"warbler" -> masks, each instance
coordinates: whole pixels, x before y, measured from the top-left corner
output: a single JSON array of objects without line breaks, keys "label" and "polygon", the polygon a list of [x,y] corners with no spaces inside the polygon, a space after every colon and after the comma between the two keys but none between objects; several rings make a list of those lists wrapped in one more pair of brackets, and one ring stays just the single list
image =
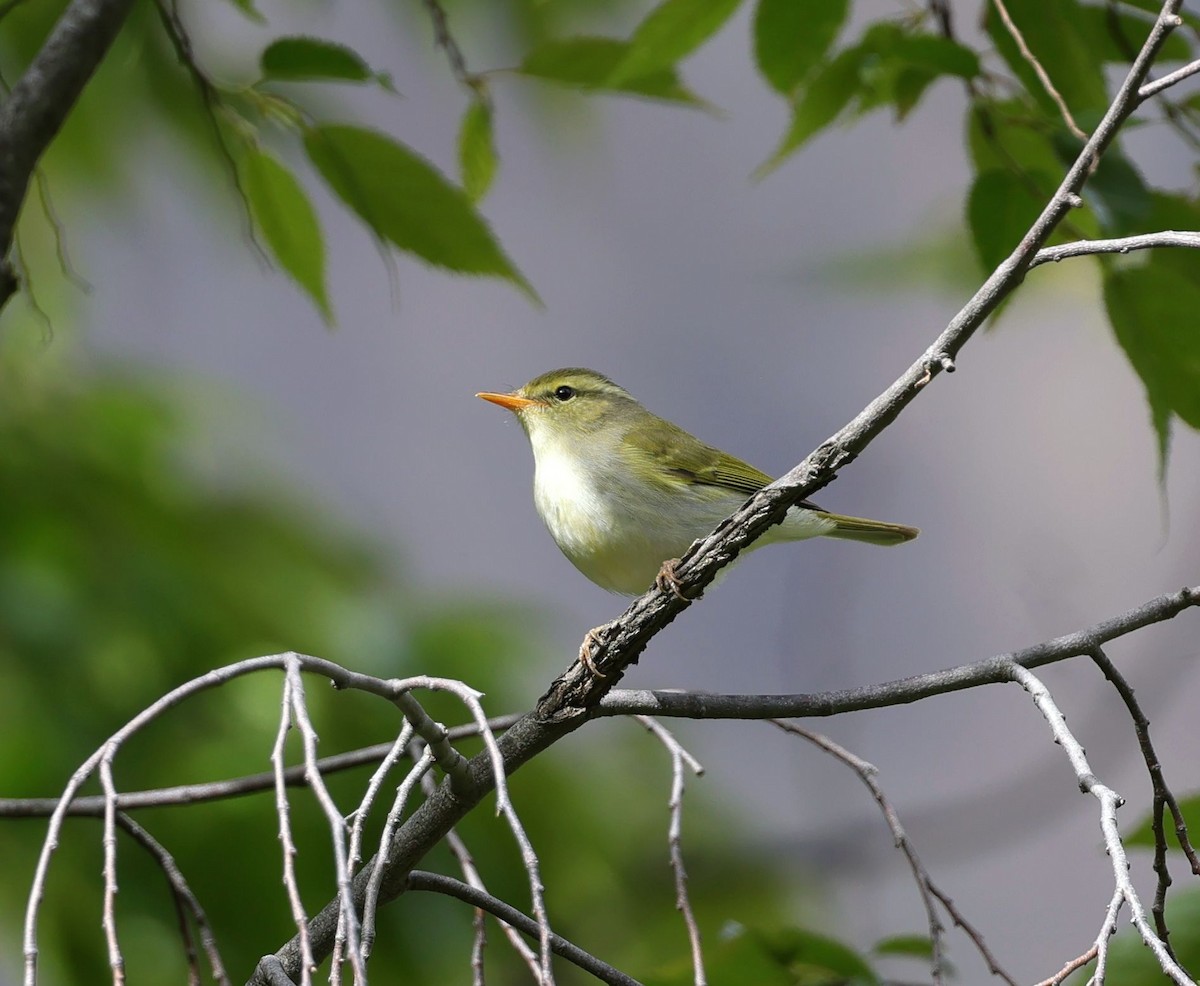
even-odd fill
[{"label": "warbler", "polygon": [[[530,441],[535,461],[534,497],[537,510],[561,551],[590,581],[614,593],[639,596],[664,575],[669,583],[673,577],[663,564],[679,558],[694,541],[705,536],[772,478],[749,464],[700,441],[680,427],[648,411],[624,389],[599,372],[582,368],[564,368],[542,374],[512,393],[481,392],[476,396],[514,412]],[[880,545],[896,545],[919,535],[915,527],[831,513],[806,500],[790,509],[783,522],[769,529],[752,546],[824,536]]]}]

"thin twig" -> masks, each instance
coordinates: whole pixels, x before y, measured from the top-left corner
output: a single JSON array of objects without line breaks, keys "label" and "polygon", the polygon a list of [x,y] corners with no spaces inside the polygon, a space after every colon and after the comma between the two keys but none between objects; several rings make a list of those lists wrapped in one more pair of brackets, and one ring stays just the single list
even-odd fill
[{"label": "thin twig", "polygon": [[1066,963],[1058,973],[1040,982],[1035,986],[1059,986],[1076,971],[1084,967],[1096,959],[1098,952],[1097,944],[1093,944],[1086,952]]},{"label": "thin twig", "polygon": [[[145,829],[126,814],[118,812],[116,819],[118,826],[148,852],[162,870],[181,916],[181,933],[188,935],[186,920],[188,915],[196,925],[202,946],[208,959],[213,979],[221,986],[229,986],[230,981],[222,960],[211,925],[203,908],[191,889],[170,852]],[[186,947],[189,952],[189,980],[193,977],[197,983],[201,980],[190,938]]]},{"label": "thin twig", "polygon": [[1055,86],[1041,63],[1029,48],[1023,35],[1011,17],[1004,0],[991,0],[1005,27],[1017,46],[1022,57],[1033,69],[1046,92],[1054,102],[1070,132],[1081,140],[1087,141],[1088,136],[1076,123],[1067,104]]},{"label": "thin twig", "polygon": [[[1115,814],[1124,801],[1117,793],[1099,781],[1092,771],[1083,748],[1066,725],[1066,720],[1043,683],[1023,666],[1012,665],[1012,676],[1030,695],[1050,727],[1056,743],[1063,748],[1075,773],[1082,791],[1092,794],[1100,804],[1100,822],[1106,850],[1111,860],[1115,886],[1114,904],[1110,906],[1110,914],[1114,923],[1116,910],[1123,901],[1129,905],[1132,921],[1143,941],[1150,949],[1165,973],[1179,986],[1195,986],[1194,982],[1176,962],[1147,919],[1145,910],[1129,876],[1129,865]],[[1098,985],[1102,980],[1102,968],[1108,932],[1097,941],[1100,951],[1095,979]]]},{"label": "thin twig", "polygon": [[[121,810],[193,804],[244,796],[274,789],[276,781],[274,770],[231,779],[134,792],[119,792],[115,806]],[[324,775],[381,762],[393,747],[393,743],[382,743],[322,758],[318,762],[319,771]],[[49,817],[60,804],[61,798],[0,798],[0,817]],[[66,814],[72,816],[99,817],[103,816],[105,802],[102,795],[75,797],[67,807]],[[447,738],[452,742],[478,736],[481,729],[476,723],[467,723],[446,729]],[[304,787],[308,785],[304,764],[285,768],[284,781],[288,787]],[[520,717],[516,714],[489,717],[487,726],[495,733],[502,733]]]},{"label": "thin twig", "polygon": [[1030,268],[1075,257],[1103,254],[1126,254],[1136,251],[1161,248],[1183,248],[1200,249],[1200,232],[1190,231],[1161,231],[1152,233],[1134,235],[1126,237],[1105,239],[1082,240],[1040,249],[1030,264]]},{"label": "thin twig", "polygon": [[[520,930],[531,938],[540,938],[542,934],[541,924],[505,902],[485,892],[450,877],[413,869],[407,876],[407,890],[432,891],[453,896],[473,906],[487,911],[503,922]],[[638,981],[590,954],[556,933],[550,932],[550,945],[553,952],[611,986],[642,986]]]},{"label": "thin twig", "polygon": [[1153,868],[1158,878],[1152,911],[1159,936],[1170,951],[1169,936],[1165,913],[1167,891],[1172,881],[1167,862],[1167,845],[1164,827],[1164,809],[1170,809],[1179,843],[1195,875],[1200,875],[1200,863],[1188,837],[1186,823],[1174,794],[1166,783],[1160,762],[1150,737],[1149,729],[1150,725],[1128,682],[1101,648],[1096,648],[1091,655],[1093,660],[1117,690],[1131,717],[1141,752],[1150,777],[1153,799],[1151,816],[1155,845]]},{"label": "thin twig", "polygon": [[941,984],[946,970],[944,929],[934,903],[935,898],[944,906],[954,922],[971,940],[992,974],[1012,986],[1017,986],[1016,982],[1000,965],[986,944],[981,933],[962,915],[949,896],[935,884],[908,838],[897,813],[877,781],[877,768],[825,736],[784,720],[772,719],[771,723],[784,731],[803,738],[831,755],[852,769],[872,794],[893,837],[894,844],[904,855],[912,873],[924,908],[930,933],[932,982]]},{"label": "thin twig", "polygon": [[[549,942],[551,931],[544,898],[544,886],[541,880],[538,857],[509,796],[503,756],[494,735],[488,727],[488,719],[480,701],[482,694],[459,681],[428,676],[418,676],[406,680],[404,689],[395,701],[408,698],[407,690],[416,687],[449,692],[459,698],[471,713],[485,746],[485,754],[489,757],[495,781],[497,814],[504,817],[517,844],[528,876],[534,915],[541,925],[541,979],[543,986],[553,986],[554,981]],[[460,773],[451,776],[451,787],[469,791],[472,782],[469,763],[445,743],[445,728],[436,723],[437,731],[431,736],[425,736],[420,724],[416,724],[417,733],[443,751],[439,755],[439,764],[446,768],[440,757],[445,757]]]},{"label": "thin twig", "polygon": [[117,933],[115,906],[118,891],[117,864],[116,810],[115,805],[116,790],[112,774],[112,760],[117,748],[110,745],[106,750],[99,764],[100,779],[106,800],[103,839],[104,861],[104,897],[102,923],[105,934],[112,977],[114,986],[123,986],[125,979],[125,967]]},{"label": "thin twig", "polygon": [[379,907],[379,889],[383,881],[384,868],[387,864],[388,848],[392,842],[392,835],[399,826],[413,789],[434,764],[433,753],[428,746],[396,788],[396,796],[383,824],[383,831],[379,838],[379,849],[371,866],[363,908],[362,951],[364,960],[371,958],[371,950],[375,945],[375,915]]},{"label": "thin twig", "polygon": [[[398,736],[370,779],[359,805],[347,820],[353,818],[348,856],[348,873],[353,876],[362,860],[361,848],[363,831],[367,817],[385,778],[392,768],[406,753],[414,731],[410,723],[406,719]],[[339,920],[339,925],[331,960],[331,985],[336,986],[340,983],[341,967],[348,941],[346,922],[344,915]]]},{"label": "thin twig", "polygon": [[450,30],[446,13],[439,0],[422,0],[423,4],[428,12],[433,26],[435,44],[445,52],[453,74],[458,82],[486,105],[490,106],[490,97],[481,76],[470,71],[461,49]]},{"label": "thin twig", "polygon": [[1172,86],[1200,72],[1200,60],[1196,60],[1164,76],[1139,88],[1138,93],[1139,100],[1143,101]]},{"label": "thin twig", "polygon": [[301,733],[306,769],[310,786],[329,824],[331,837],[337,886],[342,905],[342,920],[349,959],[356,986],[365,986],[367,980],[360,947],[360,925],[351,890],[351,871],[347,857],[347,828],[344,817],[332,797],[317,767],[317,734],[308,713],[299,658],[293,656],[287,663],[286,671],[287,679],[291,684],[291,696],[293,719]]},{"label": "thin twig", "polygon": [[701,937],[688,892],[688,880],[682,853],[682,802],[685,786],[684,767],[691,769],[696,776],[702,776],[704,768],[679,742],[672,733],[650,716],[636,716],[637,720],[664,745],[671,757],[672,765],[672,785],[668,804],[670,815],[668,834],[669,858],[675,881],[676,907],[683,917],[690,944],[694,986],[705,986],[707,980],[704,964]]},{"label": "thin twig", "polygon": [[299,891],[295,869],[296,846],[292,836],[288,798],[282,776],[285,760],[286,739],[293,721],[292,678],[286,677],[282,689],[280,722],[272,752],[271,759],[276,771],[276,812],[279,823],[279,834],[283,855],[283,878],[293,918],[298,930],[303,963],[300,971],[303,986],[309,986],[315,964],[307,932],[307,917]]},{"label": "thin twig", "polygon": [[[487,889],[475,864],[473,856],[456,829],[452,828],[447,832],[446,841],[447,847],[458,863],[468,884],[486,893]],[[499,922],[503,933],[519,957],[529,969],[536,983],[541,983],[541,970],[539,956],[527,943],[518,930],[507,924]],[[474,937],[472,965],[475,969],[475,953],[478,952],[478,959],[482,962],[484,923],[477,920]],[[426,773],[421,779],[422,788],[428,797],[436,792],[436,783],[431,774]],[[477,909],[477,917],[483,913]]]}]

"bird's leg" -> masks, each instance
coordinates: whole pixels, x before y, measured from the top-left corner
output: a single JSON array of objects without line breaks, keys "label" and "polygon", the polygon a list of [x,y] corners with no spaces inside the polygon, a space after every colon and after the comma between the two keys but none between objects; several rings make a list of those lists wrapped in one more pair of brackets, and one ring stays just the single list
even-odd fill
[{"label": "bird's leg", "polygon": [[593,628],[587,631],[579,650],[579,662],[585,666],[596,678],[605,679],[607,675],[597,669],[591,657],[591,651],[593,647],[599,648],[601,642],[599,635],[600,628]]},{"label": "bird's leg", "polygon": [[684,593],[681,580],[676,574],[675,569],[681,559],[669,559],[664,561],[655,579],[655,586],[662,591],[671,591],[680,601],[689,602],[701,597],[702,592],[693,597]]}]

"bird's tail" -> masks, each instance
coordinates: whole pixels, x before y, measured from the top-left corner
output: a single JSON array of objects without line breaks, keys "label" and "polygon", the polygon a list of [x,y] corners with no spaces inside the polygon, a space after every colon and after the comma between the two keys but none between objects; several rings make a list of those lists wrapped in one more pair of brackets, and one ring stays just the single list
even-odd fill
[{"label": "bird's tail", "polygon": [[819,513],[834,523],[833,529],[823,533],[827,537],[856,541],[883,546],[892,546],[912,540],[918,536],[920,530],[910,526],[836,514],[820,511]]}]

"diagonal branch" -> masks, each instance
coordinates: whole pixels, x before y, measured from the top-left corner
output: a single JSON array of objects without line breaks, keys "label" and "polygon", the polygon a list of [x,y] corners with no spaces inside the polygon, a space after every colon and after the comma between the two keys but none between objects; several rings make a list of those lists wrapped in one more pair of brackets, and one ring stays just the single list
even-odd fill
[{"label": "diagonal branch", "polygon": [[106,54],[133,5],[133,0],[73,0],[55,25],[45,43],[0,108],[0,309],[15,292],[19,283],[8,257],[21,207],[36,164],[65,121],[83,89]]}]

